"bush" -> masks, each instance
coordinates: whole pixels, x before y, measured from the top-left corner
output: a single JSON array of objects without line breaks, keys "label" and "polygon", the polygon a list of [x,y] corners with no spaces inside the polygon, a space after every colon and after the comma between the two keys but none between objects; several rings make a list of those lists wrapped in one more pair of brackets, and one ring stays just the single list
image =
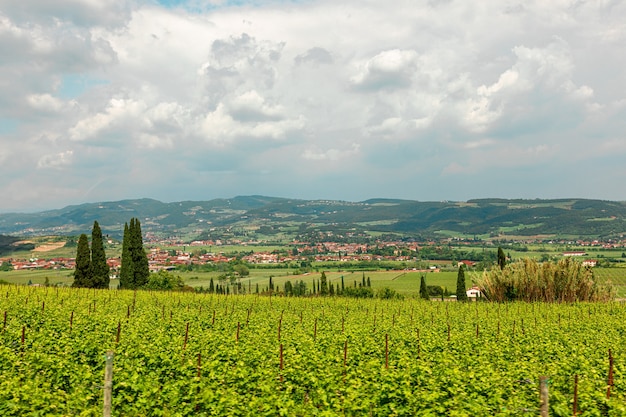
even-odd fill
[{"label": "bush", "polygon": [[371,287],[366,287],[360,286],[362,287],[346,287],[343,291],[341,295],[344,296],[358,298],[373,298],[374,294]]},{"label": "bush", "polygon": [[176,276],[165,270],[158,271],[160,272],[150,274],[148,281],[143,288],[150,290],[183,290],[185,286],[181,277],[176,275]]},{"label": "bush", "polygon": [[403,296],[399,294],[399,293],[392,289],[387,287],[386,287],[379,289],[376,294],[377,298],[382,299],[403,299]]},{"label": "bush", "polygon": [[557,262],[541,262],[527,258],[507,265],[504,269],[496,268],[486,271],[476,279],[477,283],[487,300],[500,302],[518,300],[530,302],[536,301],[553,302],[605,301],[612,299],[614,295],[611,285],[600,286],[595,283],[592,269],[583,266],[581,262],[568,258],[562,259]]}]

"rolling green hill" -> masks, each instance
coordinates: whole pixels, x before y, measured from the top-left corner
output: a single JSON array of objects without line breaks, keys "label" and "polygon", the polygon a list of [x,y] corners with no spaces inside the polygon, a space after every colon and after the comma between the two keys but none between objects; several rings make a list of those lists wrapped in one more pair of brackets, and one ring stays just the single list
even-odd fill
[{"label": "rolling green hill", "polygon": [[258,196],[241,196],[236,198],[165,203],[151,199],[143,199],[83,204],[43,212],[27,214],[18,213],[0,214],[0,234],[21,236],[38,235],[73,235],[89,232],[94,220],[99,221],[104,233],[120,236],[124,223],[135,217],[141,219],[143,231],[165,236],[175,235],[194,238],[246,236],[250,238],[277,239],[343,237],[347,240],[388,233],[409,237],[476,236],[526,236],[541,235],[589,238],[622,238],[626,230],[626,202],[577,199],[532,200],[478,199],[465,202],[426,202],[390,199],[374,199],[361,202],[351,202],[332,200],[303,200]]}]

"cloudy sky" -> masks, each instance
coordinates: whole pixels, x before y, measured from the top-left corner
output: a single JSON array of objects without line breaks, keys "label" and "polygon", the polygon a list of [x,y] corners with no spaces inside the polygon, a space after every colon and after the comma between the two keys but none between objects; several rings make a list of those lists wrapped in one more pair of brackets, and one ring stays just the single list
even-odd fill
[{"label": "cloudy sky", "polygon": [[490,197],[513,198],[548,198],[577,197],[626,201],[626,2],[615,0],[484,0],[477,2],[454,0],[298,0],[115,0],[0,0],[0,212],[40,210],[81,203],[147,197],[165,201],[198,200],[256,194],[290,198],[359,200],[381,197],[434,201]]}]

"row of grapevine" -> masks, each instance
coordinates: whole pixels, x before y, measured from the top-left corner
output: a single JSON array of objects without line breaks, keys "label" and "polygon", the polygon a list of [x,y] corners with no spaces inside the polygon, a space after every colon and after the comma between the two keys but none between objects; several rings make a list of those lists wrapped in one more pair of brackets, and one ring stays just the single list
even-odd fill
[{"label": "row of grapevine", "polygon": [[[363,300],[335,298],[298,299],[277,297],[145,292],[1,286],[0,313],[5,315],[0,340],[0,415],[102,415],[102,391],[106,351],[115,350],[112,398],[113,416],[240,415],[357,415],[434,415],[465,416],[488,415],[514,416],[539,414],[539,375],[549,376],[551,415],[572,415],[576,387],[578,415],[626,415],[626,352],[622,346],[626,331],[626,305],[619,303],[593,304],[556,304],[522,303],[505,304],[426,302],[418,300]],[[614,373],[611,397],[607,399],[608,351],[612,351]]]}]

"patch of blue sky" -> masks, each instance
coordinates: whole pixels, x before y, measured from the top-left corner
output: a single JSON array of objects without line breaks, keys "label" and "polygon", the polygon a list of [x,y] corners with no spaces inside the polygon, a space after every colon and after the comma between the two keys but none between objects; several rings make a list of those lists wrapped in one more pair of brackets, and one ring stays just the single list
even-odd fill
[{"label": "patch of blue sky", "polygon": [[0,135],[3,134],[8,134],[12,133],[16,131],[19,125],[18,121],[12,119],[0,118]]},{"label": "patch of blue sky", "polygon": [[157,0],[157,3],[167,8],[182,8],[191,11],[199,11],[213,10],[222,8],[248,6],[259,7],[266,5],[269,3],[299,3],[304,0],[237,0],[215,1],[215,2],[204,0]]},{"label": "patch of blue sky", "polygon": [[81,95],[93,87],[101,85],[105,85],[109,83],[109,81],[92,77],[82,74],[69,74],[63,76],[61,84],[57,95],[63,99],[72,99]]}]

